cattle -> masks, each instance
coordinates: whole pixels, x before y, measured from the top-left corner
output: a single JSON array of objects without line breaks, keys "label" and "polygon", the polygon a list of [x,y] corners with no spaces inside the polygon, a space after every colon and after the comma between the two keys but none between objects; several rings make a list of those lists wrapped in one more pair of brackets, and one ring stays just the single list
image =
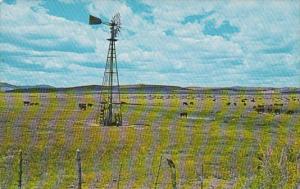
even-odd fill
[{"label": "cattle", "polygon": [[29,104],[30,106],[30,101],[23,101],[23,104],[28,106]]},{"label": "cattle", "polygon": [[87,106],[85,103],[80,103],[78,104],[80,109],[81,110],[86,110]]},{"label": "cattle", "polygon": [[182,102],[184,103],[182,104],[187,106],[189,104],[186,102]]},{"label": "cattle", "polygon": [[88,103],[88,107],[92,107],[93,105],[94,104]]},{"label": "cattle", "polygon": [[229,102],[227,102],[226,105],[228,106],[232,103]]},{"label": "cattle", "polygon": [[190,102],[190,105],[194,105],[194,102]]},{"label": "cattle", "polygon": [[40,104],[36,102],[24,101],[23,100],[23,104],[29,106],[38,105]]},{"label": "cattle", "polygon": [[247,105],[244,101],[244,106],[246,106]]},{"label": "cattle", "polygon": [[238,105],[236,104],[238,103],[234,102],[234,106]]},{"label": "cattle", "polygon": [[255,102],[255,101],[254,97],[251,101],[251,102]]},{"label": "cattle", "polygon": [[274,112],[276,114],[280,114],[281,112],[281,110],[279,109],[275,109]]},{"label": "cattle", "polygon": [[183,117],[185,117],[187,118],[187,112],[181,112],[180,115],[181,119]]},{"label": "cattle", "polygon": [[282,102],[281,104],[277,103],[276,103],[273,105],[278,106],[283,106]]},{"label": "cattle", "polygon": [[264,105],[258,105],[256,108],[254,105],[255,110],[259,113],[263,113],[265,110],[265,109]]}]

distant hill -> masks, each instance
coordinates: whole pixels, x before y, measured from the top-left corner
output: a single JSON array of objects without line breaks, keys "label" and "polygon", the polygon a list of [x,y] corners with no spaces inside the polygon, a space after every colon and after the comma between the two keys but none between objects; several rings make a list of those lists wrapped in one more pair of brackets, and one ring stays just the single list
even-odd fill
[{"label": "distant hill", "polygon": [[17,91],[15,90],[25,91],[29,90],[30,91],[33,89],[55,89],[55,87],[48,85],[42,85],[26,86],[19,86],[13,85],[8,83],[0,82],[0,91]]},{"label": "distant hill", "polygon": [[[286,87],[282,88],[266,87],[243,87],[239,86],[229,87],[216,87],[212,88],[206,87],[183,87],[177,86],[159,85],[138,84],[134,85],[120,85],[120,93],[160,93],[164,92],[168,93],[172,92],[181,93],[195,92],[200,93],[204,93],[209,92],[216,93],[227,92],[233,94],[240,91],[244,91],[249,94],[256,94],[257,92],[268,93],[296,93],[300,94],[300,88],[295,88]],[[62,88],[60,87],[58,88],[48,85],[20,86],[12,85],[4,82],[0,82],[0,91],[11,92],[67,92],[90,93],[96,93],[101,91],[102,85],[93,85],[79,86]]]},{"label": "distant hill", "polygon": [[265,93],[296,93],[300,94],[300,88],[292,87],[274,88],[276,87],[247,87],[236,86],[232,87],[217,87],[213,88],[205,87],[186,87],[189,89],[196,91],[202,91],[206,90],[214,92],[222,91],[233,92],[231,93],[242,91],[246,92],[248,94],[253,94],[258,92]]},{"label": "distant hill", "polygon": [[[8,90],[4,90],[7,92],[72,92],[70,91],[81,93],[81,92],[88,93],[96,93],[101,91],[102,87],[101,85],[94,85],[80,86],[61,88],[56,88],[51,86],[47,86],[43,85],[43,87],[37,86],[16,87]],[[120,88],[120,92],[123,93],[160,93],[164,91],[167,93],[170,92],[184,90],[182,91],[191,90],[186,88],[175,86],[155,85],[150,85],[139,84],[135,85],[121,85]],[[114,87],[113,90],[115,89]]]},{"label": "distant hill", "polygon": [[18,86],[12,85],[7,83],[1,82],[0,83],[0,91],[6,91],[13,90],[18,88]]}]

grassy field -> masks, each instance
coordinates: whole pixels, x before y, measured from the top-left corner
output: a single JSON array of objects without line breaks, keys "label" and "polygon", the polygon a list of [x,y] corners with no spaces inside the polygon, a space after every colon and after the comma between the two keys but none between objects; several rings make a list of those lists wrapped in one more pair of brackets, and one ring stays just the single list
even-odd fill
[{"label": "grassy field", "polygon": [[[300,182],[300,111],[299,96],[295,94],[270,94],[258,93],[254,95],[248,94],[244,91],[234,93],[226,91],[216,95],[212,91],[205,94],[172,92],[165,91],[153,94],[140,94],[132,92],[128,94],[122,94],[121,100],[127,103],[123,105],[123,118],[126,126],[119,127],[98,127],[97,122],[98,118],[97,105],[99,94],[74,91],[51,93],[0,93],[0,189],[17,188],[18,174],[19,150],[23,150],[23,188],[31,189],[36,188],[76,188],[77,169],[75,157],[77,148],[81,150],[82,164],[83,188],[154,188],[161,156],[162,158],[160,172],[158,176],[157,188],[172,188],[171,171],[165,158],[171,158],[175,164],[177,188],[201,188],[202,177],[204,188],[281,188],[294,189]],[[253,106],[282,104],[281,113],[276,114],[273,110],[265,113],[258,113]],[[78,109],[78,102],[94,103],[94,106],[84,111]],[[25,106],[22,101],[30,101],[39,105]],[[187,112],[188,117],[183,119],[179,116],[181,112]]]}]

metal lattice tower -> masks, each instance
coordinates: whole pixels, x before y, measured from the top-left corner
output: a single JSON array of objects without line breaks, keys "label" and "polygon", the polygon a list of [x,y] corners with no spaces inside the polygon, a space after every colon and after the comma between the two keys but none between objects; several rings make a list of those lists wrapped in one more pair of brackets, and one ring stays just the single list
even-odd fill
[{"label": "metal lattice tower", "polygon": [[115,41],[117,41],[116,37],[120,30],[120,15],[116,14],[109,23],[104,22],[100,19],[94,16],[90,16],[89,24],[100,24],[102,23],[108,25],[110,28],[110,33],[111,35],[109,39],[107,39],[109,42],[109,46],[108,50],[105,70],[103,78],[102,86],[101,91],[100,117],[100,124],[104,126],[122,126],[122,115],[120,97],[120,92],[118,72]]}]

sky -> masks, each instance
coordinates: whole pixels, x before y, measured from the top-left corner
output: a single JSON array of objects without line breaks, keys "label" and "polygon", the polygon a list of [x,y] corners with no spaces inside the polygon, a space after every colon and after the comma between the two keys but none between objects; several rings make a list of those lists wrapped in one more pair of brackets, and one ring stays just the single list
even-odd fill
[{"label": "sky", "polygon": [[300,1],[278,0],[255,1],[249,0],[241,1],[235,0],[229,1],[167,0],[52,0],[0,0],[0,81],[18,85],[31,85],[44,84],[61,87],[96,84],[101,84],[107,56],[109,31],[106,25],[88,26],[88,18],[90,14],[109,22],[113,15],[119,12],[121,16],[122,28],[116,44],[120,84],[159,84],[185,86],[217,87],[244,86],[300,87]]}]

